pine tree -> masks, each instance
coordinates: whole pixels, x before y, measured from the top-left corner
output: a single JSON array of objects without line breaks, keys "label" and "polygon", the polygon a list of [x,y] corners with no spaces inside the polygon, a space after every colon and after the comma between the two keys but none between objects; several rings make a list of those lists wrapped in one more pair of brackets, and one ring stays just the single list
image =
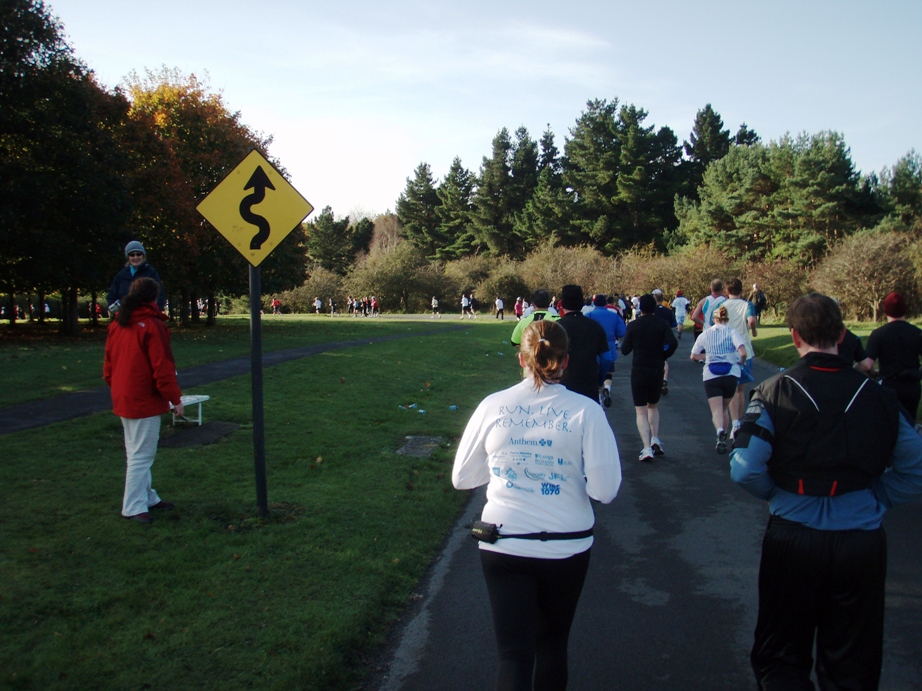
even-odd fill
[{"label": "pine tree", "polygon": [[691,163],[689,168],[687,194],[694,199],[698,198],[698,189],[703,179],[705,169],[712,161],[719,160],[728,153],[730,146],[730,131],[723,129],[724,124],[719,114],[713,110],[711,104],[707,104],[704,108],[698,111],[693,128],[688,140],[684,145],[684,150]]},{"label": "pine tree", "polygon": [[502,128],[493,139],[491,158],[484,157],[474,199],[474,208],[472,216],[477,240],[486,246],[489,253],[495,256],[514,256],[517,252],[517,244],[513,232],[513,217],[511,213],[511,165],[513,146],[507,128]]},{"label": "pine tree", "polygon": [[307,238],[306,245],[309,258],[316,264],[325,269],[344,276],[354,260],[352,236],[349,230],[350,224],[348,215],[342,219],[336,220],[331,207],[327,206],[316,219],[307,224]]},{"label": "pine tree", "polygon": [[408,178],[406,190],[399,196],[396,206],[396,211],[406,237],[413,245],[421,249],[429,256],[434,256],[438,248],[445,245],[444,239],[439,232],[439,219],[436,212],[440,202],[433,180],[429,163],[422,162],[416,169],[413,179]]},{"label": "pine tree", "polygon": [[754,131],[750,130],[745,122],[740,125],[740,127],[734,138],[734,144],[737,146],[751,146],[760,142],[761,140],[758,134]]},{"label": "pine tree", "polygon": [[455,157],[447,174],[437,189],[437,193],[440,203],[435,212],[439,222],[438,230],[440,237],[444,238],[445,245],[436,248],[435,257],[441,260],[450,260],[471,254],[477,249],[476,240],[472,225],[474,175],[464,167],[459,157]]},{"label": "pine tree", "polygon": [[620,135],[617,124],[618,98],[610,102],[596,99],[588,102],[586,109],[579,117],[566,142],[562,166],[562,177],[564,185],[571,190],[574,200],[574,222],[580,234],[592,238],[597,247],[603,247],[611,241],[613,220],[617,212],[614,202],[618,195],[618,176],[621,147]]},{"label": "pine tree", "polygon": [[516,132],[516,140],[512,153],[510,171],[511,180],[510,185],[509,213],[514,216],[522,211],[532,196],[538,183],[539,161],[538,145],[530,136],[526,127],[519,127]]},{"label": "pine tree", "polygon": [[560,153],[555,143],[555,138],[549,123],[540,141],[540,153],[538,165],[540,172],[549,168],[554,175],[559,175],[561,171]]}]

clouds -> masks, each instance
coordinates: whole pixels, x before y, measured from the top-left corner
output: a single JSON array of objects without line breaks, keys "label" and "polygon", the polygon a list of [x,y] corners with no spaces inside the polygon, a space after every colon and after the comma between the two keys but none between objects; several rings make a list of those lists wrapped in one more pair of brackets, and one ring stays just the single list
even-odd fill
[{"label": "clouds", "polygon": [[883,0],[873,5],[848,1],[807,3],[781,0],[770,6],[707,0],[629,3],[574,0],[565,6],[545,0],[470,0],[464,3],[434,3],[429,0],[302,2],[295,0],[263,0],[258,7],[242,0],[163,0],[159,3],[108,3],[101,0],[51,0],[78,53],[107,85],[116,85],[129,71],[164,65],[211,76],[211,82],[250,127],[276,136],[272,151],[292,173],[295,185],[319,208],[329,204],[339,216],[354,208],[391,209],[419,161],[429,162],[436,177],[444,176],[455,155],[476,172],[497,130],[525,125],[536,139],[549,122],[560,146],[590,98],[619,99],[648,110],[647,125],[671,126],[680,140],[688,136],[698,109],[711,102],[733,133],[744,120],[767,141],[789,131],[836,129],[844,133],[858,167],[868,172],[890,164],[914,146],[922,150],[922,96],[915,86],[922,62],[914,32],[922,21],[922,5]]}]

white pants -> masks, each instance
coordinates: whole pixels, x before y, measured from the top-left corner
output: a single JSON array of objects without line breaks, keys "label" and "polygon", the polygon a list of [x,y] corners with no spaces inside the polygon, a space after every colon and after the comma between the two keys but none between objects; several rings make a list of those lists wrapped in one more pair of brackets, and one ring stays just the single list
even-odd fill
[{"label": "white pants", "polygon": [[147,512],[149,507],[161,502],[158,494],[151,486],[151,469],[157,449],[159,439],[161,415],[139,419],[121,418],[123,426],[127,460],[127,468],[122,515],[128,517]]}]

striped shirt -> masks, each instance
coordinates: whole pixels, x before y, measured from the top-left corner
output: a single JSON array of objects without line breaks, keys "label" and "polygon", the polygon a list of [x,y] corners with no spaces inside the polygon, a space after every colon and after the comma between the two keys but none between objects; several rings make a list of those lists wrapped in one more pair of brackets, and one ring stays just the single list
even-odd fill
[{"label": "striped shirt", "polygon": [[691,352],[695,354],[706,353],[705,365],[703,369],[703,380],[713,379],[723,375],[713,373],[708,366],[713,363],[728,363],[732,365],[729,375],[740,378],[739,355],[738,348],[746,345],[742,336],[734,329],[727,324],[718,323],[704,331],[696,340]]}]

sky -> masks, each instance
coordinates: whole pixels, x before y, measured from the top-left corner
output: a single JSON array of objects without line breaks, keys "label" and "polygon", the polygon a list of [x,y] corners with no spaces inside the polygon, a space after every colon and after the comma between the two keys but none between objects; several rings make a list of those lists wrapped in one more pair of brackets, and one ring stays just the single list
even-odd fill
[{"label": "sky", "polygon": [[767,143],[785,135],[833,130],[842,133],[856,168],[866,174],[890,167],[911,150],[922,152],[922,43],[922,3],[915,0],[776,0],[770,3],[715,0],[573,0],[565,3],[542,0],[391,0],[382,3],[369,0],[157,0],[46,0],[46,6],[62,23],[70,45],[104,85],[115,88],[129,73],[170,67],[202,77],[249,128],[275,137],[269,151],[290,174],[292,184],[319,211],[329,205],[337,218],[371,216],[391,210],[420,163],[428,163],[437,182],[444,177],[455,157],[476,174],[499,129],[525,126],[536,141],[549,126],[559,149],[591,99],[635,105],[649,112],[645,124],[672,128],[680,143],[689,138],[697,112],[710,102],[733,135],[743,122]]}]

